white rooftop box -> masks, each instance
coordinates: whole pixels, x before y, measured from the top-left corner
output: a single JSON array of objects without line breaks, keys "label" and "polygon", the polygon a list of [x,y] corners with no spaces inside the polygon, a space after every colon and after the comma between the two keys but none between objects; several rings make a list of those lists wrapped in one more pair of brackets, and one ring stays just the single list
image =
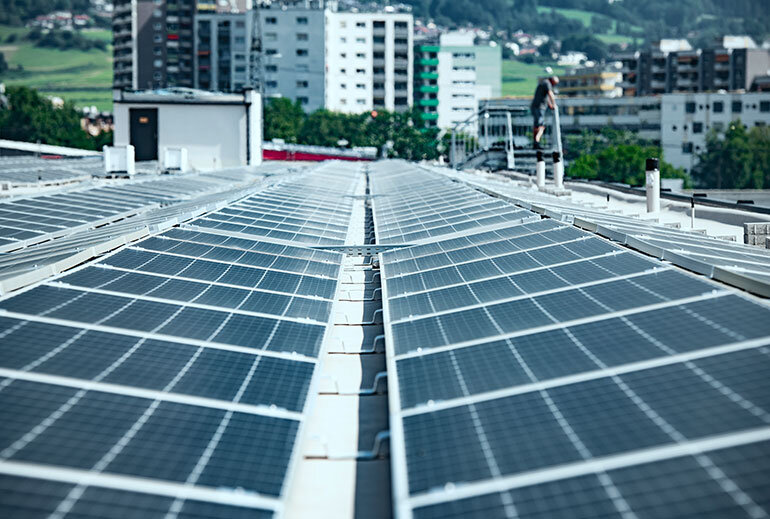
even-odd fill
[{"label": "white rooftop box", "polygon": [[[138,92],[114,91],[113,101],[115,130],[114,141],[116,145],[132,145],[136,148],[136,161],[157,161],[165,167],[164,149],[186,149],[188,169],[206,171],[225,168],[260,164],[262,159],[261,110],[260,96],[252,90],[247,90],[242,93],[222,93],[176,88],[172,89]],[[171,161],[184,158],[177,152],[172,152]]]},{"label": "white rooftop box", "polygon": [[188,155],[187,148],[183,147],[165,147],[163,150],[163,157],[162,168],[164,172],[184,172],[188,170]]},{"label": "white rooftop box", "polygon": [[103,146],[105,171],[107,175],[121,175],[133,176],[135,173],[135,150],[133,145],[119,145],[117,146]]}]

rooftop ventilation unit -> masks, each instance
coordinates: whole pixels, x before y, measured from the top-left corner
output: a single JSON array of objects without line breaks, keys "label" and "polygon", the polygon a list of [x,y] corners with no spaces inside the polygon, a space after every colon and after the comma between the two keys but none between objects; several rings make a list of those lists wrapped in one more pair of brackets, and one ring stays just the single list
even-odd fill
[{"label": "rooftop ventilation unit", "polygon": [[163,158],[162,169],[164,173],[179,172],[184,172],[189,169],[188,162],[188,150],[184,147],[163,147]]},{"label": "rooftop ventilation unit", "polygon": [[135,150],[133,145],[123,145],[121,146],[104,146],[104,163],[106,176],[127,176],[132,177],[135,173]]}]

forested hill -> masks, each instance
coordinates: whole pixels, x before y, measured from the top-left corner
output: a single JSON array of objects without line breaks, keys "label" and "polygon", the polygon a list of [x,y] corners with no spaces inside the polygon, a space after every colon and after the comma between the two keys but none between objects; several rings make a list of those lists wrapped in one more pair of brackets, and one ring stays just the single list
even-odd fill
[{"label": "forested hill", "polygon": [[[770,0],[616,0],[610,4],[607,0],[402,0],[408,4],[412,5],[416,16],[435,20],[439,24],[451,26],[471,24],[477,26],[490,26],[500,30],[513,31],[522,29],[528,32],[539,31],[559,38],[582,29],[584,25],[575,16],[563,17],[564,9],[584,11],[588,17],[596,13],[603,15],[618,24],[618,33],[624,32],[647,40],[688,37],[694,43],[703,43],[723,34],[749,34],[759,42],[770,35]],[[575,15],[574,11],[567,11],[567,15]],[[544,7],[558,9],[553,11]]]}]

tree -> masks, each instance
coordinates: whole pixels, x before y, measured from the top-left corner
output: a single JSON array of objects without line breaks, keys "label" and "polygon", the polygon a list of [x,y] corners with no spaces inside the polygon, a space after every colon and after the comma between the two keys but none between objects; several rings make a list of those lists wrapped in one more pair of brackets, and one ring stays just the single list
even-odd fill
[{"label": "tree", "polygon": [[693,175],[698,185],[703,187],[721,189],[757,189],[770,188],[770,130],[766,127],[755,127],[749,130],[739,121],[734,121],[723,134],[711,129],[706,140],[706,151],[699,156],[699,161],[693,170]]},{"label": "tree", "polygon": [[8,107],[0,110],[0,138],[29,142],[40,142],[46,144],[59,145],[85,149],[96,149],[98,142],[82,129],[80,122],[80,115],[71,102],[65,102],[63,107],[57,108],[46,98],[40,95],[33,89],[21,86],[12,86],[7,88]]},{"label": "tree", "polygon": [[608,48],[606,44],[591,34],[571,34],[562,40],[562,52],[571,51],[584,52],[589,59],[597,61],[606,59],[608,52]]},{"label": "tree", "polygon": [[0,52],[0,74],[2,74],[8,70],[8,63],[6,62],[4,53]]},{"label": "tree", "polygon": [[599,150],[595,153],[584,153],[569,163],[566,172],[569,177],[581,178],[638,185],[645,184],[645,162],[647,158],[656,157],[660,158],[660,167],[661,178],[683,178],[685,186],[690,184],[690,178],[683,170],[675,168],[670,164],[662,160],[662,150],[658,147],[649,145],[629,144],[613,144]]},{"label": "tree", "polygon": [[293,103],[287,98],[280,97],[269,99],[265,105],[264,118],[264,140],[271,140],[276,138],[285,140],[287,142],[297,142],[297,138],[305,118],[305,114],[299,101]]}]

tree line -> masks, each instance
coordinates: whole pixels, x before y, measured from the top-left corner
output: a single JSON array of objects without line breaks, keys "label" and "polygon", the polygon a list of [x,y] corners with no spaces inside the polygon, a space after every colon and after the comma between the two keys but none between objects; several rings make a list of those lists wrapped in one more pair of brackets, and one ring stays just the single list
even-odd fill
[{"label": "tree line", "polygon": [[265,104],[264,123],[264,140],[281,139],[289,143],[335,147],[341,145],[345,147],[377,147],[381,156],[397,157],[409,160],[435,160],[445,148],[439,140],[439,130],[435,128],[424,128],[418,110],[412,109],[405,112],[393,112],[380,110],[358,114],[349,114],[320,109],[309,114],[305,113],[300,103],[281,97],[269,99]]},{"label": "tree line", "polygon": [[22,86],[12,86],[6,88],[6,102],[0,105],[0,138],[26,142],[34,142],[100,151],[104,145],[112,144],[113,136],[112,132],[104,132],[96,137],[92,136],[81,127],[81,115],[72,103],[67,101],[60,107],[55,107],[49,99],[39,94],[36,90]]}]

